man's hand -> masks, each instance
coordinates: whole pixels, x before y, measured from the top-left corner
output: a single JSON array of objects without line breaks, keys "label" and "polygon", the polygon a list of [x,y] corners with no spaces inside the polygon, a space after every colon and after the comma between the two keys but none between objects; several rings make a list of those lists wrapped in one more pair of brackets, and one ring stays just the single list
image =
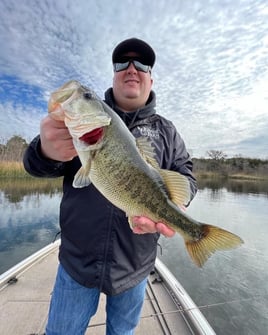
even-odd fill
[{"label": "man's hand", "polygon": [[43,155],[48,158],[59,161],[69,161],[73,159],[77,154],[73,144],[72,138],[68,130],[63,121],[54,120],[49,114],[42,121],[40,126],[40,130],[41,150]]},{"label": "man's hand", "polygon": [[157,222],[157,223],[151,220],[146,217],[140,216],[136,216],[132,218],[133,228],[133,232],[137,234],[153,233],[157,232],[165,236],[166,237],[171,237],[175,235],[175,231],[164,224],[165,223]]}]

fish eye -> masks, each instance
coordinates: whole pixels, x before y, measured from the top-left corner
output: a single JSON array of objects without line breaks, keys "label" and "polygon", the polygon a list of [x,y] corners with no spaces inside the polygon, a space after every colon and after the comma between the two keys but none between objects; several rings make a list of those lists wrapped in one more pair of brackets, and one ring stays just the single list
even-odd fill
[{"label": "fish eye", "polygon": [[89,92],[85,92],[83,95],[85,99],[92,99],[93,97],[93,95]]}]

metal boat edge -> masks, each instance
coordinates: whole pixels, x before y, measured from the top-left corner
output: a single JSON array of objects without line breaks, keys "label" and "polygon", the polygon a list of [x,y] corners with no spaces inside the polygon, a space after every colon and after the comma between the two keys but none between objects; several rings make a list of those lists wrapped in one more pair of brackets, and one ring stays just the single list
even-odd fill
[{"label": "metal boat edge", "polygon": [[158,257],[155,263],[155,269],[161,278],[165,283],[170,291],[171,295],[175,297],[181,306],[184,314],[190,326],[193,331],[193,334],[208,335],[217,335],[205,317],[186,291],[170,271]]},{"label": "metal boat edge", "polygon": [[18,274],[22,274],[25,270],[27,270],[32,266],[38,262],[59,247],[60,243],[60,240],[56,240],[55,242],[49,244],[18,263],[2,274],[0,276],[0,290],[1,290],[13,280],[15,279]]}]

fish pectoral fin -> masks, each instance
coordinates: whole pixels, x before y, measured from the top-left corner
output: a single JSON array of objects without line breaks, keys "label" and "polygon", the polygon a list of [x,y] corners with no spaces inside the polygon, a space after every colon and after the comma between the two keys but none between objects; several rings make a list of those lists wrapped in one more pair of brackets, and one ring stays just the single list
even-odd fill
[{"label": "fish pectoral fin", "polygon": [[132,220],[132,217],[129,216],[128,218],[128,222],[131,230],[133,230],[134,226],[134,224]]},{"label": "fish pectoral fin", "polygon": [[206,224],[202,224],[202,232],[203,236],[198,240],[186,240],[185,243],[187,249],[190,256],[194,262],[198,267],[202,267],[207,260],[214,252],[222,250],[226,250],[236,248],[240,246],[240,245],[244,243],[242,239],[238,236],[232,233],[218,227]]},{"label": "fish pectoral fin", "polygon": [[191,198],[190,196],[191,194],[190,184],[188,178],[183,175],[177,172],[168,170],[159,169],[159,172],[166,186],[169,196],[170,200],[179,206],[186,205],[188,204]]},{"label": "fish pectoral fin", "polygon": [[75,188],[82,188],[87,186],[91,184],[91,181],[89,176],[90,166],[90,161],[89,164],[85,167],[82,166],[77,172],[74,178],[72,186]]},{"label": "fish pectoral fin", "polygon": [[155,150],[153,146],[152,145],[151,141],[144,137],[140,137],[136,139],[136,145],[143,159],[154,168],[159,169],[159,165],[155,157]]}]

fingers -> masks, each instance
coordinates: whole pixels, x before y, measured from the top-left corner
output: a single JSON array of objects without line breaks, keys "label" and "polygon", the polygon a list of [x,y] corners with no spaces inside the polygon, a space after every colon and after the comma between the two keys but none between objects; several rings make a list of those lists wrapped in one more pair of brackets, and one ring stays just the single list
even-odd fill
[{"label": "fingers", "polygon": [[137,234],[155,233],[157,232],[167,237],[171,237],[175,235],[175,231],[163,223],[160,222],[156,223],[148,218],[146,217],[140,216],[136,216],[132,218],[133,228],[133,232]]},{"label": "fingers", "polygon": [[43,155],[48,158],[59,161],[68,161],[72,159],[77,155],[75,148],[74,149],[72,138],[68,130],[63,121],[55,120],[49,115],[43,119],[41,123],[40,128],[41,150]]},{"label": "fingers", "polygon": [[132,218],[132,222],[134,227],[133,230],[134,233],[140,234],[149,233],[153,233],[157,232],[155,222],[154,222],[146,217],[141,216],[137,216]]},{"label": "fingers", "polygon": [[160,222],[158,223],[156,223],[156,227],[158,232],[166,237],[173,237],[175,235],[175,231],[164,224]]}]

